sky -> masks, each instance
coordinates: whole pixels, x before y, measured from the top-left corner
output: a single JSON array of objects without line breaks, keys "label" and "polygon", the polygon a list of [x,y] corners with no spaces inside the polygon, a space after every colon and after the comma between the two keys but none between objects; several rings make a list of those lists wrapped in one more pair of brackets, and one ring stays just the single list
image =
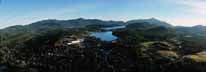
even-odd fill
[{"label": "sky", "polygon": [[0,28],[4,28],[9,26],[18,25],[25,25],[34,22],[46,19],[54,19],[63,20],[79,18],[94,19],[111,20],[115,20],[120,21],[118,20],[126,21],[134,19],[139,19],[156,18],[169,23],[175,26],[192,26],[201,24],[202,25],[206,25],[206,0],[0,0]]}]

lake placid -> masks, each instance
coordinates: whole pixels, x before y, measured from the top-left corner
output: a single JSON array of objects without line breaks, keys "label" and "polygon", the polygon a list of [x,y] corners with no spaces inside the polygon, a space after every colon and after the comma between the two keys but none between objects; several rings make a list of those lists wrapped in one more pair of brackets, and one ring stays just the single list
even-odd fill
[{"label": "lake placid", "polygon": [[99,38],[104,41],[111,41],[117,39],[117,37],[112,34],[113,32],[111,30],[123,28],[127,27],[125,26],[117,26],[113,27],[107,27],[102,29],[106,30],[108,31],[102,32],[91,32],[90,36],[95,36],[93,37]]},{"label": "lake placid", "polygon": [[112,27],[102,28],[105,30],[111,30],[116,29],[125,28],[127,26],[114,26],[116,27]]},{"label": "lake placid", "polygon": [[91,32],[91,36],[93,36],[97,38],[99,38],[104,41],[111,41],[117,39],[117,37],[112,34],[112,31],[108,31],[104,32]]}]

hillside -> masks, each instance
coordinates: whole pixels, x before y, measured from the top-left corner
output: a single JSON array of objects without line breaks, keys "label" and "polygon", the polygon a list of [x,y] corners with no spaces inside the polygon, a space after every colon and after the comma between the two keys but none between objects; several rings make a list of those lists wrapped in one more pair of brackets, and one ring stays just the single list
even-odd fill
[{"label": "hillside", "polygon": [[191,33],[192,35],[205,36],[206,36],[206,26],[198,25],[190,27],[176,27],[175,29],[179,31],[184,32]]}]

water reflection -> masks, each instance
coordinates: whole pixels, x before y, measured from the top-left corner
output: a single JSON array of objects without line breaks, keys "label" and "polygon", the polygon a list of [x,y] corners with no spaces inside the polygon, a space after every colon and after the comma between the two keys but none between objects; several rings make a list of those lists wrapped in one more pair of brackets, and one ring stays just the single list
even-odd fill
[{"label": "water reflection", "polygon": [[125,28],[127,26],[114,26],[116,27],[112,27],[102,28],[105,30],[111,30],[116,29]]},{"label": "water reflection", "polygon": [[99,38],[104,41],[110,41],[118,39],[117,38],[117,37],[113,35],[111,30],[123,28],[127,27],[125,26],[114,26],[116,27],[111,27],[103,28],[103,29],[108,31],[103,32],[91,32],[90,36],[95,36],[93,37]]},{"label": "water reflection", "polygon": [[108,31],[104,32],[91,32],[91,36],[93,36],[97,38],[99,38],[104,41],[111,41],[117,39],[117,37],[112,34],[112,31]]}]

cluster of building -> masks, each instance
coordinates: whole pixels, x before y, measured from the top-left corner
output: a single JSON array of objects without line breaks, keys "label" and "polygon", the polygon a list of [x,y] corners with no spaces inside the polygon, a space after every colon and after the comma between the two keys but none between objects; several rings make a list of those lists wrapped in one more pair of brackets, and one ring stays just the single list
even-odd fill
[{"label": "cluster of building", "polygon": [[67,45],[79,44],[84,41],[84,38],[79,38],[73,35],[69,36],[65,36],[63,40],[63,43]]}]

